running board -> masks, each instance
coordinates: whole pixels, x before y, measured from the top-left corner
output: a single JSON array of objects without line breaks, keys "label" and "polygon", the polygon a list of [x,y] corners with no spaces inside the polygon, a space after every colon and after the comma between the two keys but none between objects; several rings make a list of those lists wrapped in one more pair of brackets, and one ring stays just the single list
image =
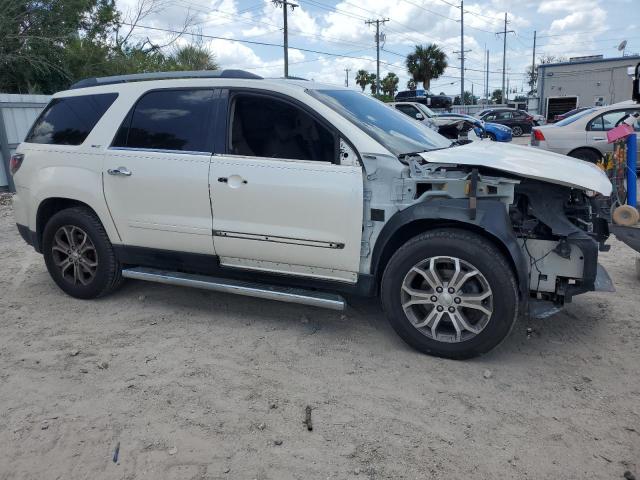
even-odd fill
[{"label": "running board", "polygon": [[168,271],[144,267],[124,268],[122,272],[123,277],[172,285],[192,287],[220,292],[249,296],[260,298],[307,305],[335,310],[344,310],[346,306],[346,300],[340,295],[301,289],[262,284],[230,279],[226,279],[186,273]]}]

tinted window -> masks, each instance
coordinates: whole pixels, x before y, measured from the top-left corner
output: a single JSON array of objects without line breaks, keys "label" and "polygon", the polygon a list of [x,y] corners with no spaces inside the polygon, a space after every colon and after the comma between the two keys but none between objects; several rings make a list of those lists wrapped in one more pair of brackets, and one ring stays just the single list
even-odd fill
[{"label": "tinted window", "polygon": [[133,110],[125,119],[113,142],[113,146],[121,147],[203,152],[210,151],[207,140],[208,121],[213,91],[200,89],[192,90],[163,90],[150,92],[146,94],[138,101]]},{"label": "tinted window", "polygon": [[419,113],[417,109],[414,107],[410,105],[396,105],[396,108],[402,112],[414,118],[417,113]]},{"label": "tinted window", "polygon": [[230,152],[237,155],[287,159],[307,160],[331,162],[338,159],[335,137],[332,133],[305,111],[289,103],[264,96],[252,95],[235,95],[231,120]]},{"label": "tinted window", "polygon": [[377,100],[352,90],[307,90],[310,94],[333,109],[353,123],[396,155],[419,152],[450,147],[452,142],[429,128],[424,123],[415,121],[398,111]]},{"label": "tinted window", "polygon": [[402,98],[410,96],[412,92],[410,91],[401,91],[403,92],[399,92],[396,96],[396,98]]},{"label": "tinted window", "polygon": [[81,145],[97,123],[117,97],[116,93],[78,96],[53,99],[38,118],[24,141],[31,143],[69,145]]}]

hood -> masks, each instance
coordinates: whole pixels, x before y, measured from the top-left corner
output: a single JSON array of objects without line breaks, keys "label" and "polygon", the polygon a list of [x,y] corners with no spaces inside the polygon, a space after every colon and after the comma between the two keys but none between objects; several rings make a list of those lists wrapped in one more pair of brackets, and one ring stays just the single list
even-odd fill
[{"label": "hood", "polygon": [[610,181],[602,170],[595,165],[578,159],[537,149],[530,147],[486,141],[480,141],[460,146],[439,150],[423,152],[419,154],[428,163],[436,163],[475,166],[490,168],[511,173],[525,178],[529,178],[586,190],[591,190],[606,196],[611,194],[612,187]]}]

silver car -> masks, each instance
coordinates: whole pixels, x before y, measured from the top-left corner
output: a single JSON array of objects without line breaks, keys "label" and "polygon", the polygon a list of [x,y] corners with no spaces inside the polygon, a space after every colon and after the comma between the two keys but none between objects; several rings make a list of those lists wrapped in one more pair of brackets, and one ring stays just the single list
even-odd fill
[{"label": "silver car", "polygon": [[[608,106],[591,108],[568,117],[554,124],[536,127],[531,132],[531,146],[577,158],[594,163],[598,161],[607,153],[613,151],[613,144],[609,144],[607,140],[607,132],[620,124],[631,115],[640,115],[640,105],[632,101],[627,101]],[[634,127],[637,136],[640,128],[637,121]]]},{"label": "silver car", "polygon": [[396,109],[425,124],[425,125],[433,130],[438,131],[438,127],[435,122],[436,114],[425,105],[415,102],[391,102],[387,104]]}]

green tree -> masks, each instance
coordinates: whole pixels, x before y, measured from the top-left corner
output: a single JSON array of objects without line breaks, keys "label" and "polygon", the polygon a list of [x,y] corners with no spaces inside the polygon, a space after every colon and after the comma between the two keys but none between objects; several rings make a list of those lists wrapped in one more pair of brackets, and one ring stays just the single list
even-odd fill
[{"label": "green tree", "polygon": [[377,85],[376,81],[377,77],[376,74],[371,73],[368,77],[368,82],[370,86],[371,93],[375,96],[377,93]]},{"label": "green tree", "polygon": [[172,70],[217,70],[219,67],[215,60],[215,56],[206,48],[199,44],[179,46],[167,61]]},{"label": "green tree", "polygon": [[443,73],[447,66],[447,57],[443,50],[435,44],[430,44],[426,46],[416,45],[413,52],[407,55],[405,63],[409,74],[416,83],[421,82],[425,89],[429,89],[431,80],[439,78]]},{"label": "green tree", "polygon": [[366,70],[362,69],[357,72],[355,79],[356,84],[360,86],[363,93],[370,80],[370,74]]},{"label": "green tree", "polygon": [[398,90],[399,78],[395,73],[389,72],[381,81],[381,89],[384,95],[388,96],[392,98],[395,96],[395,92]]},{"label": "green tree", "polygon": [[492,92],[491,97],[491,102],[496,104],[500,104],[503,103],[503,97],[502,90],[500,89],[496,89]]},{"label": "green tree", "polygon": [[412,79],[411,79],[407,81],[407,89],[411,90],[412,91],[416,90],[417,86],[415,81]]}]

